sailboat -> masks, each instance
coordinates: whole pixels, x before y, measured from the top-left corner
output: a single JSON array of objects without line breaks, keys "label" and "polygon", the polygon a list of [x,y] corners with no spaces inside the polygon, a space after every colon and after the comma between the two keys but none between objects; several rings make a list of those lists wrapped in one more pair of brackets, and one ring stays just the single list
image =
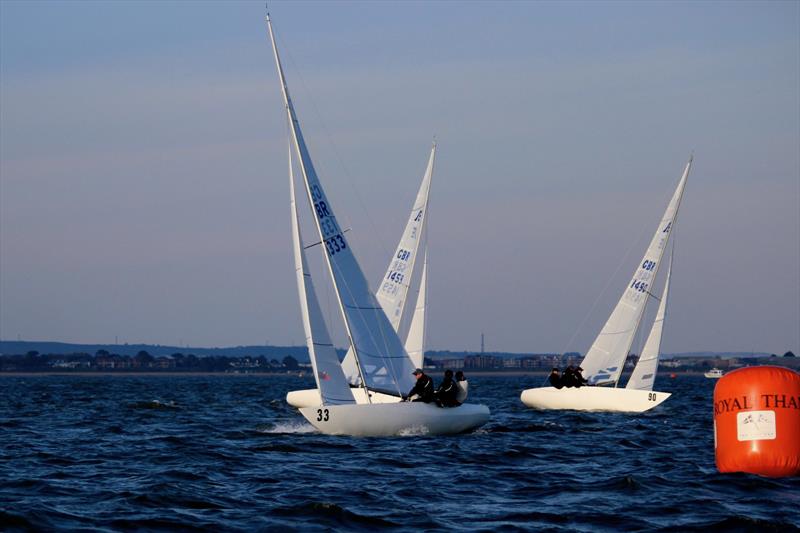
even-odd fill
[{"label": "sailboat", "polygon": [[367,403],[357,403],[337,358],[325,326],[304,259],[304,250],[297,221],[298,213],[295,204],[292,235],[302,316],[317,387],[320,392],[321,404],[298,409],[303,417],[323,434],[365,436],[389,436],[409,433],[446,434],[465,432],[484,425],[489,417],[489,408],[483,405],[466,404],[453,408],[443,408],[420,402],[372,403],[370,393],[374,392],[399,397],[412,388],[414,365],[391,322],[371,291],[351,246],[340,227],[332,205],[316,172],[290,97],[278,52],[271,21],[268,13],[266,19],[279,77],[289,126],[290,144],[297,161],[316,230],[316,234],[334,290],[356,365],[360,385],[365,392]]},{"label": "sailboat", "polygon": [[[428,202],[437,144],[433,142],[425,173],[402,236],[390,260],[375,296],[396,332],[400,333],[402,321],[406,316],[408,297],[414,278],[419,278],[419,285],[416,302],[405,340],[405,348],[415,368],[423,368],[427,278],[427,241],[424,245],[422,273],[414,277],[417,256],[425,238]],[[369,403],[366,390],[360,386],[358,372],[352,347],[350,347],[341,365],[349,382],[353,387],[353,393],[357,403]],[[286,402],[295,407],[304,407],[320,405],[321,401],[319,389],[306,389],[288,392]],[[392,403],[401,400],[396,396],[370,391],[370,399],[372,403]]]},{"label": "sailboat", "polygon": [[599,411],[644,412],[664,402],[671,393],[652,391],[658,364],[658,357],[665,318],[672,264],[671,258],[657,314],[644,348],[626,388],[618,387],[624,364],[642,319],[648,298],[653,296],[650,290],[656,278],[663,255],[675,226],[678,211],[692,163],[691,156],[646,252],[629,283],[600,333],[580,364],[590,386],[557,389],[553,387],[541,387],[524,390],[521,394],[521,400],[526,406],[537,409],[561,409]]}]

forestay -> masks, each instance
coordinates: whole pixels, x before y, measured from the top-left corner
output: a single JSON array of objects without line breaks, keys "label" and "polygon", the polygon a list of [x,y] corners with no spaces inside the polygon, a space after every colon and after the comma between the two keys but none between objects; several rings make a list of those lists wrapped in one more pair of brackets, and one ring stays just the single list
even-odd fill
[{"label": "forestay", "polygon": [[672,253],[671,255],[662,296],[655,319],[636,366],[626,386],[627,389],[648,390],[653,390],[654,383],[657,371],[663,328],[666,312],[672,267]]},{"label": "forestay", "polygon": [[410,390],[413,385],[413,366],[396,332],[371,291],[349,244],[338,223],[331,204],[326,195],[316,173],[300,128],[288,90],[279,57],[269,16],[267,20],[291,131],[312,212],[331,276],[350,342],[366,386],[372,390],[398,395]]},{"label": "forestay", "polygon": [[[437,145],[434,141],[424,176],[402,236],[378,288],[376,297],[395,331],[399,332],[407,301],[420,244],[424,240],[430,189]],[[346,376],[351,383],[358,383],[358,373],[351,346],[342,363]],[[422,357],[416,358],[410,353],[408,336],[405,345],[415,365],[422,368]],[[425,278],[420,279],[420,291],[424,291]],[[421,354],[423,347],[413,349]]]},{"label": "forestay", "polygon": [[323,405],[353,404],[355,400],[340,364],[324,320],[316,295],[311,275],[308,268],[300,230],[295,197],[295,189],[292,165],[291,148],[289,158],[290,193],[292,218],[292,239],[298,290],[307,346],[315,378]]},{"label": "forestay", "polygon": [[676,218],[692,162],[690,157],[677,187],[668,205],[656,232],[641,262],[609,318],[583,360],[581,365],[590,383],[596,385],[617,383],[643,313],[653,279],[654,280]]}]

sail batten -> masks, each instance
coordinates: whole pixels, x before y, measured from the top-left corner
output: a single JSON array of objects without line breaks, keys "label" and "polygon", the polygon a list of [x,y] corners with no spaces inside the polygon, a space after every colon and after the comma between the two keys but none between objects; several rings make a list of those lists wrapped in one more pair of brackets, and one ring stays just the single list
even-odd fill
[{"label": "sail batten", "polygon": [[610,316],[581,363],[584,373],[591,384],[608,383],[617,383],[626,359],[641,321],[648,297],[648,292],[657,274],[674,225],[685,188],[692,162],[691,156],[644,256]]}]

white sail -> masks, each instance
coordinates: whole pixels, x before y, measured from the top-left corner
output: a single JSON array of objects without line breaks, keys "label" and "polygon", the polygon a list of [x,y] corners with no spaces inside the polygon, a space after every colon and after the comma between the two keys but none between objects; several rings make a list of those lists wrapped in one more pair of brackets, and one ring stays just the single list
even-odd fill
[{"label": "white sail", "polygon": [[295,198],[295,189],[290,149],[289,167],[292,222],[292,240],[297,281],[303,324],[309,355],[323,406],[356,403],[340,364],[320,309],[303,247]]},{"label": "white sail", "polygon": [[397,334],[372,292],[346,238],[338,223],[331,204],[326,195],[316,173],[300,128],[298,120],[287,87],[278,52],[270,19],[267,16],[267,21],[291,132],[320,241],[325,250],[326,263],[331,276],[348,335],[363,382],[371,390],[400,395],[413,388],[414,379],[411,373],[414,367]]},{"label": "white sail", "polygon": [[416,304],[405,343],[405,348],[414,365],[418,368],[422,368],[424,363],[424,342],[426,310],[427,268],[427,249],[423,256],[423,263],[419,289]]},{"label": "white sail", "polygon": [[377,298],[387,315],[394,328],[398,330],[401,321],[420,244],[424,237],[424,228],[426,219],[430,187],[434,165],[436,149],[435,141],[430,152],[428,164],[413,207],[402,237],[378,289]]},{"label": "white sail", "polygon": [[[420,244],[424,238],[424,228],[426,220],[430,188],[437,146],[434,141],[424,176],[402,236],[376,292],[377,299],[390,321],[394,329],[399,332],[402,319],[405,311],[410,284],[413,276],[416,258]],[[358,383],[358,373],[351,346],[341,364],[349,381],[354,384]],[[408,350],[409,339],[407,335],[405,348]],[[420,354],[423,348],[419,346]],[[421,362],[417,366],[421,368]]]},{"label": "white sail", "polygon": [[673,226],[676,218],[692,162],[690,158],[653,238],[642,260],[609,318],[583,360],[581,366],[590,384],[613,384],[617,383],[641,319],[649,294],[649,290],[656,275]]},{"label": "white sail", "polygon": [[645,390],[652,391],[657,371],[663,328],[666,312],[672,267],[672,254],[671,254],[663,292],[656,316],[649,334],[633,372],[626,386],[629,389]]}]

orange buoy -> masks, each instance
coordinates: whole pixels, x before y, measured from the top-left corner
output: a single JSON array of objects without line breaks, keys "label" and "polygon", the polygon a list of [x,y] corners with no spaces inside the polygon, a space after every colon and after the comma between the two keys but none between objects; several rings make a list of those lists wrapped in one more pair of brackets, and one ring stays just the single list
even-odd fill
[{"label": "orange buoy", "polygon": [[671,373],[670,376],[671,379],[675,379],[677,377],[676,373]]},{"label": "orange buoy", "polygon": [[726,374],[718,380],[714,392],[714,425],[716,465],[720,472],[745,472],[770,477],[800,476],[800,374],[787,368],[772,366],[759,366],[739,369]]}]

